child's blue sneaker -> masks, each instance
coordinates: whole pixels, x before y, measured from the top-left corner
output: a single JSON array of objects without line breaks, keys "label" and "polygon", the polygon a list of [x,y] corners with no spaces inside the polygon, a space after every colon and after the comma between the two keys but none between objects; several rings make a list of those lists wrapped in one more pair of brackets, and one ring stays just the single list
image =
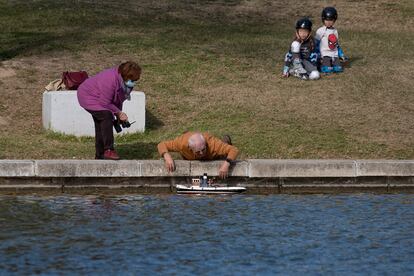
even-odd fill
[{"label": "child's blue sneaker", "polygon": [[343,72],[343,67],[338,65],[333,67],[333,71],[336,73],[340,73]]},{"label": "child's blue sneaker", "polygon": [[334,69],[333,67],[325,66],[321,66],[321,72],[327,74],[331,73],[335,70]]}]

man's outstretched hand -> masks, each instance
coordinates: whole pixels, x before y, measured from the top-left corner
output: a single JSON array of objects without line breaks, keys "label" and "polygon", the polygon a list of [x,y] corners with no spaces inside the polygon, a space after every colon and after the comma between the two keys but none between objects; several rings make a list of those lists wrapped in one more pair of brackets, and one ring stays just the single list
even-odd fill
[{"label": "man's outstretched hand", "polygon": [[165,162],[165,166],[168,172],[172,172],[175,171],[175,165],[174,161],[169,153],[164,153],[163,157],[164,157]]},{"label": "man's outstretched hand", "polygon": [[228,177],[229,167],[230,167],[230,163],[226,161],[224,161],[219,170],[219,174],[220,178],[224,179]]}]

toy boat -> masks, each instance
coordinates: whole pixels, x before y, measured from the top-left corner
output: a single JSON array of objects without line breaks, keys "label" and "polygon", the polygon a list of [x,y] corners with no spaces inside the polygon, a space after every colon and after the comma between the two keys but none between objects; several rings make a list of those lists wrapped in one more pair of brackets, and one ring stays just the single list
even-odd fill
[{"label": "toy boat", "polygon": [[215,187],[209,186],[205,187],[197,186],[188,186],[190,187],[183,185],[176,185],[176,189],[177,193],[182,194],[234,194],[241,193],[246,191],[245,187],[221,187],[213,186]]},{"label": "toy boat", "polygon": [[232,194],[241,193],[246,191],[246,187],[239,187],[235,186],[231,187],[215,185],[213,183],[213,179],[208,179],[206,173],[204,175],[198,178],[192,178],[192,186],[180,185],[176,185],[176,189],[177,193],[182,194]]}]

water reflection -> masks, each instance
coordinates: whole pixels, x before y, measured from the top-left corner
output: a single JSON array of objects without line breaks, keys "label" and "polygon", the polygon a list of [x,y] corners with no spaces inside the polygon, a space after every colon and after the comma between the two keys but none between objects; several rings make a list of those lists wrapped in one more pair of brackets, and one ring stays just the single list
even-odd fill
[{"label": "water reflection", "polygon": [[354,195],[274,195],[266,196],[248,195],[226,196],[132,195],[112,196],[59,196],[47,197],[25,196],[0,196],[0,274],[16,273],[21,274],[151,274],[155,273],[180,274],[248,275],[255,274],[343,274],[347,273],[380,274],[412,274],[414,270],[414,195],[382,195],[358,194]]}]

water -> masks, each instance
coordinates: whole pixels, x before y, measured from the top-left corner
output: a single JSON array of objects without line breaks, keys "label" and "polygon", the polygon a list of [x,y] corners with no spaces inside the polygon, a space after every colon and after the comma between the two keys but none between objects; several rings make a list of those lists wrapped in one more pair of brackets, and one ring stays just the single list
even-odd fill
[{"label": "water", "polygon": [[55,196],[51,197],[21,196],[0,196],[0,274],[31,274],[140,275],[165,274],[190,275],[250,275],[259,274],[306,275],[334,274],[338,275],[359,274],[414,275],[414,195],[388,195],[354,194],[350,195],[279,195],[262,196],[254,195],[220,196],[141,195],[103,196]]}]

